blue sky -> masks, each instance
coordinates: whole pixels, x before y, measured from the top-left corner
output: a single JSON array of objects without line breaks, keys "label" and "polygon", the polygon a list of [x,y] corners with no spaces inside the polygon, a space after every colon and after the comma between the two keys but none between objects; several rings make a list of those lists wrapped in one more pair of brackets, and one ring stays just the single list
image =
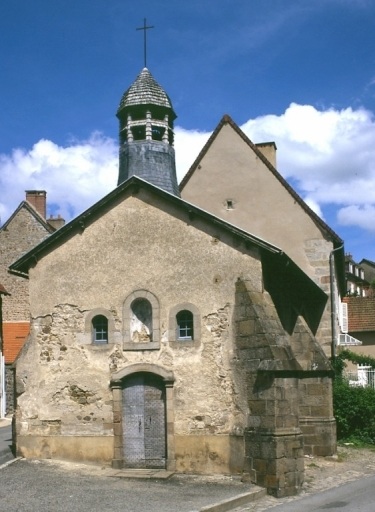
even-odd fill
[{"label": "blue sky", "polygon": [[372,0],[198,0],[183,1],[117,0],[2,0],[0,23],[0,216],[3,223],[24,197],[24,189],[46,189],[51,213],[60,213],[68,219],[94,202],[117,185],[117,121],[115,114],[121,96],[143,67],[143,36],[136,28],[142,26],[144,16],[154,28],[148,32],[148,68],[170,96],[177,114],[176,147],[179,178],[183,176],[211,132],[226,112],[254,142],[274,140],[278,148],[278,169],[304,198],[345,241],[345,248],[357,259],[375,259],[375,4]]}]

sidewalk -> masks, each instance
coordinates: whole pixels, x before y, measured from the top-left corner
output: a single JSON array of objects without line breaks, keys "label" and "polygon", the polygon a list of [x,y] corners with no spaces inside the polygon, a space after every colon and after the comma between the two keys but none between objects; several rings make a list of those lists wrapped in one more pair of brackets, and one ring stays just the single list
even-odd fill
[{"label": "sidewalk", "polygon": [[12,422],[11,418],[2,418],[0,421],[0,465],[13,459],[14,458],[13,454],[11,450],[12,440]]},{"label": "sidewalk", "polygon": [[11,417],[0,418],[0,428],[5,427],[11,425],[12,419]]}]

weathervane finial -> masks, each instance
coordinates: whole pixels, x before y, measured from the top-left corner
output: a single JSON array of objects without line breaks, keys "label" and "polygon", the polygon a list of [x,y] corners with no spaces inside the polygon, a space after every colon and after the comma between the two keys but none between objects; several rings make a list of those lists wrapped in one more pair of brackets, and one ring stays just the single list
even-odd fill
[{"label": "weathervane finial", "polygon": [[144,32],[144,67],[147,67],[147,42],[146,33],[148,29],[151,29],[155,27],[153,26],[147,26],[146,18],[144,18],[144,23],[143,27],[136,28],[136,30],[143,30]]}]

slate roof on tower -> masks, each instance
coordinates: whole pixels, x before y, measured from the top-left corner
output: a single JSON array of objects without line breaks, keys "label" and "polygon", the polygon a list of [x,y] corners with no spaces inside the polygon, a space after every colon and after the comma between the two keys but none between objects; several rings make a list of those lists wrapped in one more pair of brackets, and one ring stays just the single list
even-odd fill
[{"label": "slate roof on tower", "polygon": [[172,112],[175,119],[176,116],[173,110],[172,104],[170,98],[160,85],[156,81],[150,72],[147,68],[143,68],[143,69],[136,79],[123,95],[119,105],[118,112],[128,107],[142,105],[154,105],[170,109]]}]

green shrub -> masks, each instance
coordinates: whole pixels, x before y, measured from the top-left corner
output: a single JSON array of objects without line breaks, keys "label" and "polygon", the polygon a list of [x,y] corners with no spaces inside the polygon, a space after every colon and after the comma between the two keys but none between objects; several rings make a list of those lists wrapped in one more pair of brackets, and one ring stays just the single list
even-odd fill
[{"label": "green shrub", "polygon": [[375,444],[375,390],[369,387],[351,387],[346,379],[337,376],[334,382],[333,389],[334,414],[336,419],[337,427],[337,436],[338,440],[344,440],[348,441],[356,439],[364,443]]}]

